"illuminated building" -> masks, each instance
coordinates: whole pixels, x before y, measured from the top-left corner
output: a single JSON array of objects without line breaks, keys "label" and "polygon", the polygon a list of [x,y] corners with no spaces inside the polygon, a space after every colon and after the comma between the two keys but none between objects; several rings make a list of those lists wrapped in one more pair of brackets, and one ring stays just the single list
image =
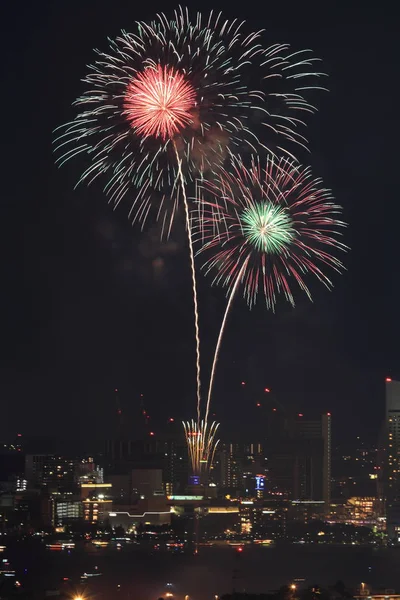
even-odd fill
[{"label": "illuminated building", "polygon": [[27,454],[25,460],[25,475],[29,485],[47,489],[70,488],[76,483],[76,473],[77,461],[73,459],[63,457],[49,454]]},{"label": "illuminated building", "polygon": [[104,483],[100,484],[92,483],[81,484],[81,500],[83,507],[83,520],[92,524],[101,523],[107,518],[108,512],[112,511],[113,502],[111,489],[112,487],[110,483]]},{"label": "illuminated building", "polygon": [[387,378],[386,381],[386,449],[385,472],[384,482],[385,484],[386,506],[387,532],[390,539],[394,539],[400,542],[400,382]]},{"label": "illuminated building", "polygon": [[21,477],[17,477],[16,482],[16,492],[26,491],[27,489],[27,480]]},{"label": "illuminated building", "polygon": [[260,474],[264,476],[264,458],[262,445],[259,443],[230,443],[228,444],[222,444],[218,457],[218,461],[220,470],[218,483],[223,489],[234,492],[238,491],[253,496],[257,485],[256,476]]},{"label": "illuminated building", "polygon": [[53,498],[52,513],[52,525],[55,526],[63,525],[72,521],[80,520],[83,516],[83,502],[71,498],[69,499],[62,496],[59,498],[55,497]]},{"label": "illuminated building", "polygon": [[251,534],[253,530],[260,526],[262,520],[263,510],[262,506],[257,504],[250,500],[240,502],[239,509],[240,533],[243,534]]},{"label": "illuminated building", "polygon": [[108,510],[107,517],[113,527],[120,525],[127,531],[134,530],[139,524],[158,526],[170,525],[171,521],[171,515],[173,511],[166,499],[165,496],[155,496],[151,498],[141,498],[134,504],[114,506]]},{"label": "illuminated building", "polygon": [[84,459],[77,463],[77,468],[76,470],[78,483],[92,482],[97,483],[104,483],[104,469],[96,465],[95,464],[93,458],[89,457],[90,458]]},{"label": "illuminated building", "polygon": [[111,494],[112,483],[83,483],[80,485],[81,495],[81,499],[84,500],[92,495],[102,494],[107,496]]}]

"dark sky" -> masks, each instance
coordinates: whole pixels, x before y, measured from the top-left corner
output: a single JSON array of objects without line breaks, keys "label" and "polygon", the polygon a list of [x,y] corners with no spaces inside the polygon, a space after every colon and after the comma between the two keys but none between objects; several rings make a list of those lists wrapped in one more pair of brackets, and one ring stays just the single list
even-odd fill
[{"label": "dark sky", "polygon": [[[55,433],[61,437],[103,439],[115,413],[113,389],[119,387],[127,425],[137,428],[140,392],[145,395],[147,407],[154,420],[195,416],[194,353],[189,271],[183,226],[177,223],[170,244],[159,244],[157,227],[150,227],[142,234],[126,222],[127,205],[113,213],[99,188],[73,190],[80,169],[79,160],[58,171],[54,166],[51,145],[53,128],[72,117],[71,101],[83,90],[80,82],[94,47],[105,47],[105,38],[128,28],[138,19],[150,19],[158,10],[171,11],[176,5],[99,0],[39,0],[35,2],[2,4],[2,132],[3,160],[1,218],[3,249],[1,313],[1,437],[19,430],[27,434]],[[193,9],[221,8],[227,16],[248,20],[250,28],[266,28],[271,42],[290,42],[295,49],[312,48],[329,74],[330,93],[319,98],[320,112],[313,118],[308,132],[315,174],[321,175],[345,210],[345,218],[350,224],[346,238],[353,251],[345,258],[348,272],[337,279],[333,293],[312,284],[314,304],[299,296],[296,310],[280,302],[276,315],[267,312],[261,302],[251,313],[239,297],[235,303],[219,366],[214,405],[217,416],[223,423],[223,437],[241,429],[244,413],[251,422],[254,405],[265,386],[272,388],[283,405],[298,407],[304,414],[331,409],[337,441],[360,432],[373,439],[383,410],[383,380],[385,375],[400,376],[399,330],[397,321],[399,288],[397,231],[400,214],[396,168],[398,112],[398,75],[397,20],[389,2],[262,2],[251,0],[236,7],[231,3],[193,5]],[[224,305],[223,291],[212,289],[200,275],[201,323],[205,374],[208,369]],[[241,379],[248,382],[245,394],[240,385]]]}]

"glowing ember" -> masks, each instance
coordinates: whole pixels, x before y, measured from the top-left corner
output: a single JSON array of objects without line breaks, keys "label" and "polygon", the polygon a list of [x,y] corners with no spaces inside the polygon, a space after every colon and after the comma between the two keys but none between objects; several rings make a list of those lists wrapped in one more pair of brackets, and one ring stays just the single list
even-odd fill
[{"label": "glowing ember", "polygon": [[127,119],[138,135],[160,137],[164,140],[172,137],[192,121],[191,111],[194,107],[196,94],[191,84],[186,81],[184,76],[171,68],[158,66],[157,68],[148,68],[135,76],[128,85],[125,97],[124,108]]}]

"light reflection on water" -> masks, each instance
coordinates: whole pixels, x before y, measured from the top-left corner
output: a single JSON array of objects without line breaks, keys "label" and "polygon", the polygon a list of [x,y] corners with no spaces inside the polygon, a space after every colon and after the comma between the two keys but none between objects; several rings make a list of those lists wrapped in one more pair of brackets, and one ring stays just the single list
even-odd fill
[{"label": "light reflection on water", "polygon": [[137,546],[127,545],[119,549],[115,547],[97,548],[91,544],[86,544],[71,552],[50,552],[43,549],[33,552],[21,545],[13,558],[16,567],[22,569],[28,566],[32,585],[36,586],[36,580],[48,582],[47,587],[57,586],[63,577],[71,577],[77,580],[83,572],[94,572],[95,566],[103,575],[94,583],[90,582],[90,588],[104,600],[113,599],[117,585],[121,585],[118,597],[122,600],[138,598],[142,600],[156,600],[168,591],[167,582],[172,583],[172,591],[175,600],[182,600],[186,594],[193,600],[213,599],[216,594],[221,595],[235,590],[259,593],[274,590],[298,578],[304,578],[308,584],[333,585],[339,578],[349,587],[356,586],[362,581],[377,587],[393,588],[400,592],[400,549],[339,546],[308,546],[246,547],[241,555],[231,547],[203,547],[197,557],[184,555],[173,556],[159,553],[152,555],[139,551]]}]

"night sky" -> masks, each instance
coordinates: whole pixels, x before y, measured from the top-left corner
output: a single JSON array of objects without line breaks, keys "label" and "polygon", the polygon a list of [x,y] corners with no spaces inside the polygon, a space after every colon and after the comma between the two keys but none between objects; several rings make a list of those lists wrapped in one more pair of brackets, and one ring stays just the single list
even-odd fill
[{"label": "night sky", "polygon": [[[195,415],[195,370],[190,278],[182,214],[168,243],[160,243],[158,225],[149,223],[143,234],[127,222],[129,199],[115,213],[108,205],[100,187],[73,189],[82,167],[78,159],[57,171],[52,153],[52,129],[73,117],[71,103],[84,87],[80,82],[95,47],[105,48],[107,36],[113,37],[139,19],[150,19],[159,10],[169,13],[176,4],[94,0],[42,1],[2,4],[2,132],[3,160],[1,218],[3,253],[1,309],[1,437],[8,437],[18,430],[28,435],[54,434],[62,438],[100,440],[109,434],[116,408],[112,390],[119,388],[126,427],[139,431],[140,392],[158,432],[168,417],[187,418]],[[251,29],[266,28],[270,42],[290,42],[294,49],[311,48],[323,61],[323,70],[329,74],[329,93],[318,96],[319,112],[311,118],[308,134],[312,156],[300,155],[332,189],[350,225],[345,240],[353,249],[344,259],[348,270],[344,276],[334,276],[335,287],[332,293],[311,281],[314,304],[298,294],[295,310],[281,300],[274,316],[260,303],[250,312],[241,297],[235,301],[221,355],[213,405],[226,439],[247,427],[250,437],[255,405],[267,385],[283,405],[308,414],[331,410],[336,441],[344,441],[358,433],[374,440],[383,411],[383,377],[400,375],[398,308],[399,285],[397,232],[400,215],[395,142],[398,123],[398,77],[397,20],[388,3],[257,2],[252,0],[236,7],[230,3],[192,5],[193,10],[223,9],[227,18],[247,19]],[[225,302],[223,290],[209,288],[209,281],[199,276],[204,385]]]}]

